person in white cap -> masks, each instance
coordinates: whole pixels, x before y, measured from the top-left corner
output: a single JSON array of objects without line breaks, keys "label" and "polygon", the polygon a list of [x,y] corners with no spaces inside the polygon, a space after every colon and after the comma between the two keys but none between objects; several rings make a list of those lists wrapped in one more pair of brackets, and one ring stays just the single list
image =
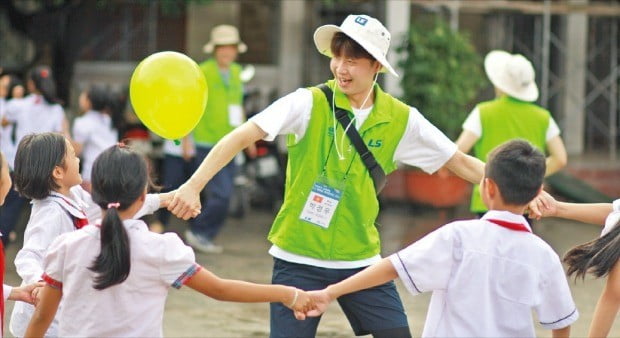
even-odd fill
[{"label": "person in white cap", "polygon": [[[239,53],[245,53],[248,47],[241,41],[237,28],[230,25],[220,25],[212,28],[210,40],[203,48],[204,52],[213,56],[199,65],[205,76],[208,87],[208,99],[204,114],[190,136],[184,140],[182,149],[178,146],[181,157],[177,157],[178,167],[182,167],[184,161],[193,157],[190,173],[195,171],[219,140],[238,126],[245,120],[242,108],[243,100],[243,84],[240,76],[241,66],[235,62]],[[210,181],[203,193],[203,206],[200,215],[190,222],[191,230],[185,231],[185,237],[189,245],[199,251],[206,253],[222,253],[222,247],[213,243],[214,239],[218,234],[226,221],[230,201],[234,187],[235,164],[233,160],[221,170]],[[195,146],[195,150],[187,146],[191,141],[191,137]],[[188,175],[183,178],[181,182],[187,179]]]},{"label": "person in white cap", "polygon": [[[504,51],[494,50],[487,54],[484,63],[485,72],[495,88],[496,98],[490,101],[479,103],[473,110],[463,124],[463,130],[456,143],[462,152],[467,153],[473,148],[476,157],[482,161],[486,161],[487,154],[498,145],[515,138],[525,139],[535,145],[543,154],[547,154],[546,168],[546,175],[552,174],[563,168],[567,162],[567,156],[565,147],[560,135],[559,127],[547,110],[533,103],[538,98],[539,94],[535,79],[535,73],[532,64],[522,55],[509,53]],[[481,217],[487,210],[481,198],[479,185],[475,185],[472,197],[470,210]]]},{"label": "person in white cap", "polygon": [[[330,25],[321,26],[315,31],[314,41],[319,52],[331,58],[330,65],[334,78],[324,84],[333,92],[329,97],[318,87],[301,88],[281,98],[223,138],[213,149],[190,179],[180,187],[168,209],[178,216],[187,219],[189,206],[198,207],[200,191],[214,175],[232,159],[236,153],[259,139],[272,140],[278,135],[288,135],[288,163],[284,202],[272,226],[268,238],[273,244],[269,252],[274,258],[272,283],[290,285],[306,290],[320,289],[344,279],[381,259],[380,239],[376,224],[379,206],[373,178],[344,130],[356,129],[386,174],[396,169],[396,161],[417,166],[432,173],[444,165],[471,182],[479,182],[483,174],[482,162],[457,150],[456,145],[424,118],[418,110],[403,103],[382,91],[376,80],[380,72],[396,73],[386,58],[391,39],[389,31],[376,19],[365,15],[349,15],[340,26]],[[408,321],[393,281],[379,286],[347,295],[338,300],[356,335],[371,334],[376,337],[410,337]],[[297,321],[293,312],[276,304],[271,304],[271,337],[315,337],[320,317]],[[352,122],[343,127],[335,118],[335,107],[346,110]]]}]

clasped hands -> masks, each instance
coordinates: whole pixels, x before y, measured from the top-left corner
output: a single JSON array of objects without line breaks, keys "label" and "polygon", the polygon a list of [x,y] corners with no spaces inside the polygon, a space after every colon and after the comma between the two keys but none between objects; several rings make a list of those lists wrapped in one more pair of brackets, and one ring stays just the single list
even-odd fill
[{"label": "clasped hands", "polygon": [[317,317],[323,314],[326,310],[328,306],[334,299],[329,293],[326,288],[322,290],[310,291],[297,290],[299,291],[297,300],[292,307],[284,304],[292,310],[293,310],[295,318],[302,321],[308,317]]}]

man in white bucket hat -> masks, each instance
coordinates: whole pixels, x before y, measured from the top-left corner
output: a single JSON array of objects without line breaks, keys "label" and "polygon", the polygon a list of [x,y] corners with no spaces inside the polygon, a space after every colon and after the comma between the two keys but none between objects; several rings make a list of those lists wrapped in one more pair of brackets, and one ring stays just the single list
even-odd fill
[{"label": "man in white bucket hat", "polygon": [[[460,150],[466,153],[474,148],[475,156],[482,161],[486,161],[487,154],[498,145],[515,138],[525,139],[537,147],[543,154],[547,154],[546,167],[546,175],[553,174],[565,166],[567,161],[567,155],[558,126],[548,111],[534,103],[539,94],[535,79],[535,72],[533,66],[524,56],[495,49],[486,55],[484,63],[485,72],[495,88],[496,99],[490,101],[479,103],[473,110],[463,124],[463,131],[456,142]],[[471,211],[481,216],[487,211],[479,192],[479,185],[475,185],[472,195]]]},{"label": "man in white bucket hat", "polygon": [[[208,87],[208,99],[204,114],[193,131],[191,136],[195,145],[195,155],[192,161],[191,172],[195,171],[217,142],[236,127],[242,124],[246,120],[242,109],[243,101],[243,86],[241,78],[241,66],[235,62],[239,53],[246,53],[247,47],[240,38],[237,28],[230,25],[218,25],[211,30],[210,41],[202,47],[204,52],[213,56],[199,65],[205,76]],[[206,253],[219,253],[223,250],[221,246],[214,244],[214,239],[218,235],[226,220],[228,213],[228,209],[234,186],[235,165],[233,161],[224,167],[218,174],[213,177],[203,193],[203,204],[201,214],[190,222],[190,230],[186,230],[185,237],[188,243],[196,250]],[[190,157],[192,150],[185,139],[183,158],[178,158],[178,172],[182,173],[183,160]]]},{"label": "man in white bucket hat", "polygon": [[[189,208],[199,206],[198,193],[220,168],[224,167],[238,151],[259,139],[272,140],[278,135],[288,135],[288,165],[284,202],[272,226],[268,238],[273,244],[269,252],[274,258],[272,283],[290,285],[306,290],[320,289],[344,279],[381,259],[379,234],[375,223],[379,209],[374,179],[344,130],[355,129],[380,166],[386,174],[396,169],[396,161],[417,166],[428,172],[434,172],[444,165],[471,182],[479,182],[483,172],[482,162],[457,150],[456,145],[431,124],[415,109],[386,94],[376,83],[377,75],[383,71],[398,76],[386,58],[390,43],[390,33],[377,19],[364,15],[349,15],[340,26],[326,25],[315,30],[314,41],[319,52],[331,58],[330,65],[334,78],[323,85],[332,92],[327,95],[318,87],[301,88],[281,98],[229,134],[220,141],[187,183],[181,186],[169,208],[176,216],[190,218]],[[376,337],[410,337],[407,319],[395,285],[391,282],[342,297],[339,301],[356,335],[371,334]],[[271,304],[271,337],[315,337],[320,317],[298,321],[290,310],[277,304]],[[336,122],[335,107],[345,111],[351,122]]]}]

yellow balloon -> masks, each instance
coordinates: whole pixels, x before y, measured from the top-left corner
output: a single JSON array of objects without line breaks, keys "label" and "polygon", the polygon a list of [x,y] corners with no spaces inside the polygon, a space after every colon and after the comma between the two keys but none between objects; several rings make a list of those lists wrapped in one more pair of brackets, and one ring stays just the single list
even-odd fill
[{"label": "yellow balloon", "polygon": [[177,52],[166,51],[152,54],[139,63],[132,75],[130,83],[130,97],[133,108],[140,120],[153,132],[167,139],[178,140],[191,132],[200,120],[204,111],[207,102],[208,92],[206,80],[200,68],[192,59],[185,55]]}]

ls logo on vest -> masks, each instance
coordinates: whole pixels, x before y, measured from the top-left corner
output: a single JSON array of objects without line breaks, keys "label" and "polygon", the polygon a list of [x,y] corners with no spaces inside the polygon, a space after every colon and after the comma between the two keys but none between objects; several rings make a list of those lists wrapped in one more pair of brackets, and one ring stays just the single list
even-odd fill
[{"label": "ls logo on vest", "polygon": [[370,147],[381,147],[382,145],[382,140],[380,140],[370,139],[368,145]]}]

